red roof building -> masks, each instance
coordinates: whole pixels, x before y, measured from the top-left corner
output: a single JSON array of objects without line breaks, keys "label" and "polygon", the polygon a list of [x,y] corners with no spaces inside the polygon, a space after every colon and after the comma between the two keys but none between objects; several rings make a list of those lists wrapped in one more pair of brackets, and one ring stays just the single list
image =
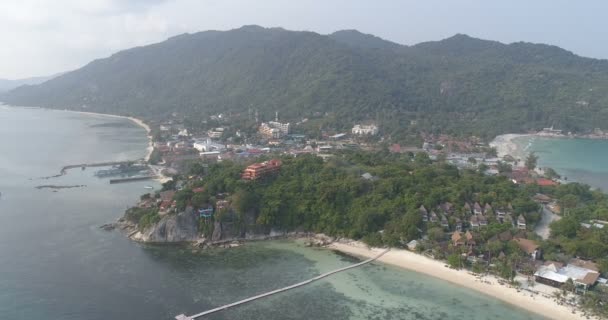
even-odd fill
[{"label": "red roof building", "polygon": [[554,186],[558,185],[558,183],[552,180],[544,178],[540,178],[536,180],[536,184],[539,186]]},{"label": "red roof building", "polygon": [[275,173],[279,171],[281,167],[281,161],[277,159],[273,159],[262,163],[256,163],[249,166],[243,171],[241,178],[245,180],[255,180],[268,175]]}]

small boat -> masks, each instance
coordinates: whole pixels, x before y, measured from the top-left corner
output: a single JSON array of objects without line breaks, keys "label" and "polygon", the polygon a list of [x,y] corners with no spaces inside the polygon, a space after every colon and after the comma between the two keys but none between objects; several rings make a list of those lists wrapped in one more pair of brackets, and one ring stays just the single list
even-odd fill
[{"label": "small boat", "polygon": [[155,187],[147,185],[143,187],[146,189],[152,189]]}]

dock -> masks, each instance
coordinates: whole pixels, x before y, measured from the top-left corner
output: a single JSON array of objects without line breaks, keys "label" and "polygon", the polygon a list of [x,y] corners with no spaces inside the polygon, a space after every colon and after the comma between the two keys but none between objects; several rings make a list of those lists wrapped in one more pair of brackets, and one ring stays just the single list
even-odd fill
[{"label": "dock", "polygon": [[137,161],[109,161],[111,162],[89,163],[78,164],[72,165],[68,165],[61,168],[60,173],[56,175],[43,177],[39,178],[40,179],[48,179],[60,177],[66,175],[68,170],[76,168],[81,168],[83,169],[89,167],[100,167],[118,165],[125,165],[130,164],[135,162]]},{"label": "dock", "polygon": [[136,177],[123,178],[115,179],[110,179],[109,182],[111,184],[123,183],[139,181],[154,179],[159,178],[156,176],[138,176]]},{"label": "dock", "polygon": [[194,315],[188,316],[181,314],[175,317],[176,320],[192,320],[228,309],[250,302],[260,299],[296,288],[301,287],[330,276],[344,271],[359,267],[374,261],[390,251],[390,248],[383,251],[377,255],[371,258],[361,262],[325,273],[305,281],[258,295],[232,303],[202,312]]}]

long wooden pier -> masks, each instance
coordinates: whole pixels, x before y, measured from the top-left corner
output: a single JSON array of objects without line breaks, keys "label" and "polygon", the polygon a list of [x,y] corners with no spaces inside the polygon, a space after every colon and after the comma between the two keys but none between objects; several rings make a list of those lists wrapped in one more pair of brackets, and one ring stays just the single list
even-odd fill
[{"label": "long wooden pier", "polygon": [[181,314],[174,318],[178,320],[192,320],[211,314],[231,308],[243,304],[266,297],[300,287],[322,279],[332,275],[338,273],[364,265],[376,260],[388,252],[390,248],[371,258],[361,262],[325,273],[305,281],[258,295],[232,303],[212,309],[194,315],[188,316]]}]

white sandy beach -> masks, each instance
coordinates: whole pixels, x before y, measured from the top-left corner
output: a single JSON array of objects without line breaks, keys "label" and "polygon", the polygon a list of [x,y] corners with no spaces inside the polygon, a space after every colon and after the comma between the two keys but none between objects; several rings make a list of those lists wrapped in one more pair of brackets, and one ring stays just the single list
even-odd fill
[{"label": "white sandy beach", "polygon": [[490,146],[496,148],[498,157],[502,158],[507,155],[510,155],[516,158],[522,157],[521,152],[518,147],[513,140],[517,138],[523,137],[534,136],[531,134],[503,134],[505,135],[500,135],[496,137],[493,141],[489,143]]},{"label": "white sandy beach", "polygon": [[[405,250],[393,249],[377,260],[384,263],[411,270],[453,283],[477,291],[518,307],[551,319],[569,320],[567,319],[577,320],[588,319],[580,312],[572,313],[574,308],[564,305],[559,305],[550,297],[540,294],[534,294],[525,290],[519,290],[499,284],[496,277],[490,276],[485,276],[481,279],[465,270],[457,270],[446,267],[446,263]],[[360,242],[350,242],[346,243],[334,242],[328,248],[360,257],[371,258],[385,249],[374,248],[370,249],[364,244]],[[557,289],[537,283],[533,290],[549,293]]]}]

